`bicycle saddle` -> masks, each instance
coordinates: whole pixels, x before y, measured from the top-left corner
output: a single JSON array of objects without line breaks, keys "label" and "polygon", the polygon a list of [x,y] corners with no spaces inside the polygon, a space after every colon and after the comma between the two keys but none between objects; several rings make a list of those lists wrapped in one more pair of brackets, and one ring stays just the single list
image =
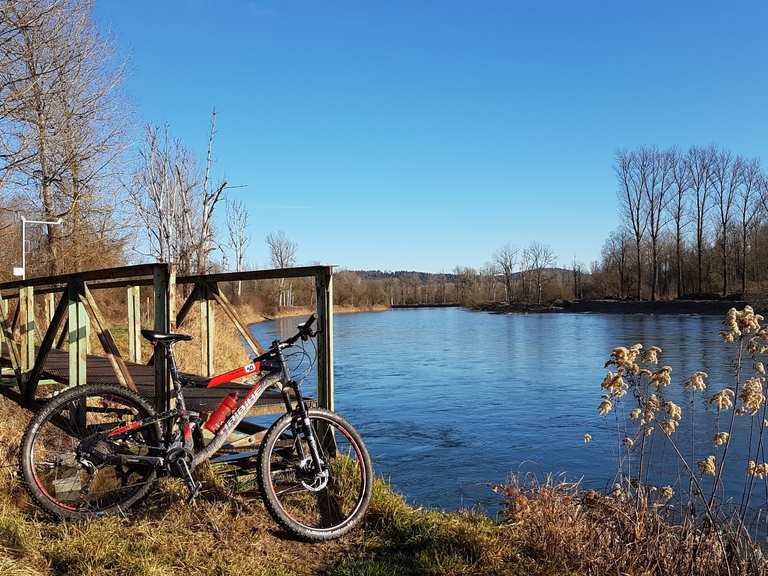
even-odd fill
[{"label": "bicycle saddle", "polygon": [[141,333],[149,342],[172,343],[179,341],[187,341],[192,340],[192,336],[184,334],[165,333],[149,330],[142,330]]}]

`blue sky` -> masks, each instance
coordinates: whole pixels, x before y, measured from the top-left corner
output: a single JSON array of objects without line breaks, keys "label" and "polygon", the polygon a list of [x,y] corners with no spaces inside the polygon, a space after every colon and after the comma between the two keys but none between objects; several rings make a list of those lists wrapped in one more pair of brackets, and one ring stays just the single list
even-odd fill
[{"label": "blue sky", "polygon": [[125,90],[132,104],[137,140],[145,123],[165,123],[203,158],[210,110],[219,112],[215,171],[234,185],[247,185],[230,193],[247,201],[251,210],[252,265],[266,266],[265,234],[281,228],[298,243],[300,263],[323,262],[354,268],[449,270],[456,265],[481,266],[505,242],[520,246],[536,240],[550,244],[563,264],[596,259],[606,235],[618,224],[612,158],[618,148],[652,144],[660,146],[717,143],[749,156],[766,156],[768,42],[764,42],[768,4],[761,2],[572,2],[394,2],[140,1],[96,0],[96,21],[113,35],[118,49],[129,61]]}]

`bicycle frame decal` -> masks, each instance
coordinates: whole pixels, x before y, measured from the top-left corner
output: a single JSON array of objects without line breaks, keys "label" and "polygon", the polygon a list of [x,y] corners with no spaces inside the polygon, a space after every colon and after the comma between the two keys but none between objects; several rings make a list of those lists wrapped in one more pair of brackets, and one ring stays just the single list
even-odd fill
[{"label": "bicycle frame decal", "polygon": [[219,385],[224,384],[236,379],[259,371],[261,362],[251,362],[249,364],[222,374],[215,376],[208,381],[207,388],[215,387]]},{"label": "bicycle frame decal", "polygon": [[138,420],[112,430],[108,433],[108,437],[113,437],[134,429],[139,427],[143,424],[143,420]]},{"label": "bicycle frame decal", "polygon": [[260,397],[269,387],[274,385],[281,380],[279,376],[272,376],[262,380],[248,392],[237,408],[229,417],[217,432],[213,440],[202,450],[195,454],[192,465],[194,467],[205,461],[220,449],[237,426],[246,416],[250,410]]}]

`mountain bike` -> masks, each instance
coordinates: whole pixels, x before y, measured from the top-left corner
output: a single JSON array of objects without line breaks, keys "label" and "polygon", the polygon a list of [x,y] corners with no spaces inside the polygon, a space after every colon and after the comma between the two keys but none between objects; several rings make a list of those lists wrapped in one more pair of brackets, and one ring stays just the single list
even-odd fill
[{"label": "mountain bike", "polygon": [[[20,453],[21,473],[29,493],[42,508],[58,518],[78,520],[125,512],[148,494],[161,475],[182,478],[192,502],[202,486],[195,478],[195,468],[213,457],[267,389],[274,387],[280,391],[287,411],[268,430],[258,450],[256,477],[266,509],[283,528],[303,539],[314,541],[333,539],[351,530],[363,518],[371,498],[373,473],[370,455],[359,433],[338,414],[324,409],[309,408],[287,359],[299,348],[308,357],[304,345],[318,334],[311,328],[316,319],[313,314],[290,339],[273,341],[266,353],[252,358],[249,364],[206,380],[194,379],[179,373],[173,349],[175,343],[192,339],[189,335],[142,331],[143,336],[167,359],[176,406],[157,414],[144,399],[123,386],[93,384],[72,388],[53,397],[34,417],[24,433]],[[250,386],[242,399],[235,393],[226,396],[206,420],[185,406],[184,390],[194,386],[211,388],[243,377]]]}]

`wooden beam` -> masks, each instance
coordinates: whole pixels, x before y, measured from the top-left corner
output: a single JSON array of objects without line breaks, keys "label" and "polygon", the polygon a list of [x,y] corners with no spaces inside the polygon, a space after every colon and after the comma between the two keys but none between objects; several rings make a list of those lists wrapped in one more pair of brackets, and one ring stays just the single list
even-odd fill
[{"label": "wooden beam", "polygon": [[29,372],[35,364],[35,338],[36,326],[34,312],[34,288],[30,286],[19,289],[19,306],[21,349],[21,371],[25,373]]},{"label": "wooden beam", "polygon": [[67,286],[66,299],[68,307],[67,327],[68,341],[69,371],[68,383],[70,387],[86,384],[87,375],[87,358],[85,338],[86,334],[86,311],[81,301],[77,281],[73,281]]},{"label": "wooden beam", "polygon": [[11,330],[14,335],[15,340],[18,336],[19,325],[20,307],[18,301],[14,311],[13,318],[11,324]]},{"label": "wooden beam", "polygon": [[132,286],[127,288],[128,327],[128,361],[136,363],[141,363],[141,320],[140,297],[140,286]]},{"label": "wooden beam", "polygon": [[[17,345],[13,337],[12,329],[8,319],[8,304],[0,294],[0,333],[2,333],[6,348],[8,349],[9,356],[12,368],[16,377],[18,387],[20,393],[23,387],[23,381],[20,366],[21,359]],[[2,350],[2,346],[0,346],[0,353]]]},{"label": "wooden beam", "polygon": [[[168,292],[169,288],[169,266],[154,267],[153,283],[154,295],[154,330],[161,332],[169,332],[170,324],[170,316]],[[158,413],[169,409],[170,405],[168,361],[166,357],[157,353],[156,347],[152,361],[155,374],[155,408]]]},{"label": "wooden beam", "polygon": [[88,311],[89,316],[93,319],[97,330],[97,335],[107,356],[112,366],[119,383],[123,386],[125,386],[138,393],[138,391],[131,375],[123,359],[106,322],[101,313],[96,302],[86,284],[82,283],[80,286],[80,300]]},{"label": "wooden beam", "polygon": [[199,317],[200,327],[201,375],[207,377],[212,377],[215,373],[215,313],[212,303],[212,296],[207,286],[201,288],[202,297],[200,301]]},{"label": "wooden beam", "polygon": [[184,284],[195,283],[202,281],[211,283],[232,282],[243,280],[258,280],[282,278],[312,277],[321,272],[331,273],[333,266],[319,266],[310,266],[236,272],[187,276],[182,276],[177,278],[177,284]]},{"label": "wooden beam", "polygon": [[55,299],[55,295],[53,292],[45,293],[45,314],[46,318],[47,326],[49,326],[53,320],[55,312],[56,306]]},{"label": "wooden beam", "polygon": [[24,388],[24,397],[27,402],[31,402],[35,397],[35,393],[43,371],[46,360],[50,351],[53,346],[56,335],[64,320],[67,313],[68,303],[67,298],[62,297],[52,314],[48,326],[37,353],[34,364],[26,380]]},{"label": "wooden beam", "polygon": [[259,355],[263,354],[265,350],[243,322],[239,318],[236,312],[224,293],[219,288],[215,283],[208,286],[210,293],[217,302],[249,346],[255,355]]},{"label": "wooden beam", "polygon": [[[68,328],[69,322],[68,318],[64,320],[64,324],[58,339],[57,339],[55,347],[58,349],[62,348],[65,340],[66,340],[68,333]],[[66,293],[62,295],[62,299],[66,300]]]},{"label": "wooden beam", "polygon": [[[6,320],[8,315],[8,303],[3,297],[0,293],[0,321]],[[1,325],[0,328],[0,355],[1,357],[5,340],[5,331]]]},{"label": "wooden beam", "polygon": [[172,332],[174,331],[177,325],[176,318],[176,285],[177,287],[176,278],[176,264],[172,263],[168,265],[168,287],[167,291],[168,295],[168,330]]},{"label": "wooden beam", "polygon": [[315,276],[317,303],[318,326],[319,332],[317,336],[318,355],[317,364],[317,394],[319,407],[334,411],[335,401],[333,355],[333,278],[332,273],[329,269],[320,271]]},{"label": "wooden beam", "polygon": [[153,277],[155,270],[159,268],[167,268],[168,264],[144,264],[129,266],[109,268],[52,276],[27,279],[0,283],[0,290],[15,289],[28,286],[46,286],[51,287],[58,285],[59,290],[73,280],[77,280],[85,282],[104,281],[113,281],[117,279],[124,279],[124,286],[130,285],[133,278],[144,277]]},{"label": "wooden beam", "polygon": [[195,285],[191,292],[184,302],[176,317],[176,324],[177,328],[182,326],[194,304],[201,296],[199,285]]}]

